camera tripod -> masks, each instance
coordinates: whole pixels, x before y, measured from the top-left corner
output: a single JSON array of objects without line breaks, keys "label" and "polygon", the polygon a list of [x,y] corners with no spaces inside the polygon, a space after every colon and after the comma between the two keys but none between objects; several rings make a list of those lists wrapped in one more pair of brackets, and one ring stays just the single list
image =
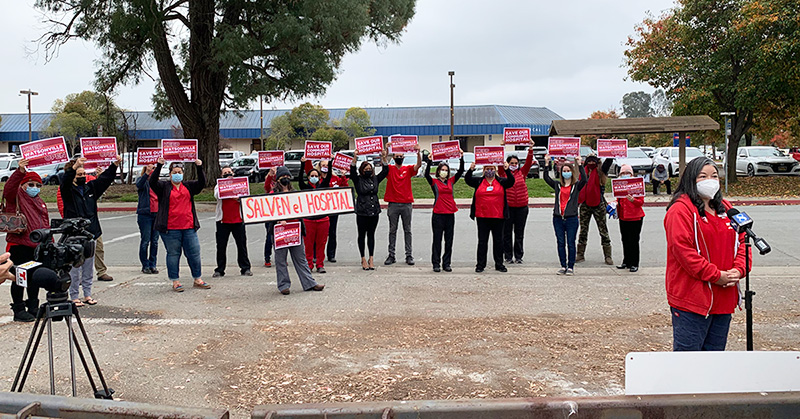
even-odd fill
[{"label": "camera tripod", "polygon": [[[47,292],[47,302],[39,307],[34,325],[10,392],[22,392],[25,383],[43,334],[46,328],[47,332],[49,362],[50,394],[55,396],[55,385],[52,323],[63,319],[67,326],[69,338],[69,349],[70,375],[73,397],[77,396],[76,369],[74,355],[76,350],[86,375],[94,393],[94,398],[111,400],[114,390],[108,387],[88,338],[87,334],[76,307],[72,301],[68,300],[66,292]],[[98,390],[71,320],[74,317],[80,331],[102,387]]]}]

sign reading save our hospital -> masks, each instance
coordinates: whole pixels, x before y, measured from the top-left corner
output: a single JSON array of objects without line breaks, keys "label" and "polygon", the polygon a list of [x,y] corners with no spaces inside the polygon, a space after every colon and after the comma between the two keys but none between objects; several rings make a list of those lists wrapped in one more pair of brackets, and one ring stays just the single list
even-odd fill
[{"label": "sign reading save our hospital", "polygon": [[513,128],[505,127],[503,137],[505,145],[530,145],[531,139],[530,132],[530,128]]},{"label": "sign reading save our hospital", "polygon": [[51,164],[64,163],[69,162],[69,157],[64,139],[64,137],[55,137],[34,141],[20,145],[20,151],[23,159],[28,160],[28,168],[32,168]]},{"label": "sign reading save our hospital", "polygon": [[369,156],[380,155],[383,149],[383,136],[370,136],[368,137],[360,137],[354,139],[355,148],[359,156]]},{"label": "sign reading save our hospital", "polygon": [[335,214],[351,213],[355,211],[353,188],[330,188],[298,191],[241,197],[240,202],[243,221],[247,224],[295,219]]},{"label": "sign reading save our hospital", "polygon": [[328,141],[316,141],[306,140],[305,143],[304,154],[305,158],[309,160],[322,159],[328,159],[332,158],[333,152],[332,142]]}]

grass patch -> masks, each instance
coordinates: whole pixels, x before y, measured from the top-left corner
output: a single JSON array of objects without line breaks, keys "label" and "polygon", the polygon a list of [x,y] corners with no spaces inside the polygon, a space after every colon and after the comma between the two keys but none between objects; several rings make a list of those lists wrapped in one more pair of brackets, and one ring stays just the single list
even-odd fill
[{"label": "grass patch", "polygon": [[[728,196],[737,196],[764,197],[773,196],[787,198],[795,198],[800,196],[800,176],[773,176],[769,177],[738,177],[737,182],[729,185]],[[724,182],[722,186],[724,188]]]}]

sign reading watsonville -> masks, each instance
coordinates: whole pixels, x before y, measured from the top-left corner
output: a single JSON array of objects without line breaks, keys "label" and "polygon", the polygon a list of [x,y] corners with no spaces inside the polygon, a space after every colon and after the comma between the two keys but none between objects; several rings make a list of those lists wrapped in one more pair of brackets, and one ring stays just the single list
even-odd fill
[{"label": "sign reading watsonville", "polygon": [[568,137],[550,137],[548,143],[548,154],[552,157],[578,157],[580,150],[580,138]]},{"label": "sign reading watsonville", "polygon": [[476,165],[503,165],[505,161],[505,152],[503,146],[474,146],[475,162]]},{"label": "sign reading watsonville", "polygon": [[55,137],[35,141],[20,145],[20,150],[22,158],[28,160],[28,168],[38,167],[51,164],[64,163],[69,162],[69,157],[64,139],[64,137]]},{"label": "sign reading watsonville", "polygon": [[628,153],[628,139],[597,139],[597,147],[598,157],[603,158],[626,158]]},{"label": "sign reading watsonville", "polygon": [[284,165],[285,154],[283,150],[272,150],[268,151],[258,151],[258,169],[267,169],[276,168]]},{"label": "sign reading watsonville", "polygon": [[242,196],[246,196],[250,194],[249,183],[248,177],[232,177],[228,178],[221,178],[217,180],[217,185],[219,198],[222,199],[237,198]]},{"label": "sign reading watsonville", "polygon": [[274,247],[276,250],[288,247],[298,246],[301,242],[302,228],[300,222],[291,222],[284,225],[278,224],[274,225]]},{"label": "sign reading watsonville", "polygon": [[162,153],[164,160],[172,162],[193,162],[197,160],[198,150],[198,144],[196,139],[162,139]]},{"label": "sign reading watsonville", "polygon": [[457,139],[452,141],[436,142],[431,144],[431,161],[437,162],[455,158],[460,158],[461,154],[460,143]]},{"label": "sign reading watsonville", "polygon": [[416,153],[416,149],[415,149],[418,145],[418,136],[414,135],[394,135],[389,137],[390,148],[389,151],[390,154],[400,153],[405,154],[412,154]]},{"label": "sign reading watsonville", "polygon": [[623,198],[630,194],[636,197],[645,197],[645,185],[643,177],[633,177],[631,178],[620,178],[612,179],[612,184],[613,196],[619,198]]},{"label": "sign reading watsonville", "polygon": [[289,220],[314,216],[349,213],[355,212],[353,188],[343,188],[319,189],[240,197],[240,202],[243,220],[245,224],[273,221]]},{"label": "sign reading watsonville", "polygon": [[80,138],[81,152],[83,157],[89,162],[97,162],[112,161],[116,160],[117,152],[117,145],[115,137],[86,137]]}]

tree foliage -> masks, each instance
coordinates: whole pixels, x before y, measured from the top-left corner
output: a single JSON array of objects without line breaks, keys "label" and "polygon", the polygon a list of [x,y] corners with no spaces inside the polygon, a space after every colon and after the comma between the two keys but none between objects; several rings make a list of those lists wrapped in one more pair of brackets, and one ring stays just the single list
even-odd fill
[{"label": "tree foliage", "polygon": [[374,128],[371,128],[371,121],[368,113],[363,108],[357,107],[351,107],[345,112],[345,116],[341,120],[335,121],[335,125],[341,127],[348,137],[353,138],[365,137],[373,135],[376,131]]},{"label": "tree foliage", "polygon": [[[677,6],[658,18],[648,17],[635,29],[636,34],[628,39],[625,53],[629,76],[636,81],[643,81],[665,90],[668,97],[674,101],[674,112],[679,115],[696,114],[707,114],[721,121],[720,112],[727,111],[735,112],[732,121],[732,140],[728,155],[728,161],[735,161],[738,149],[738,142],[772,107],[795,112],[800,102],[800,18],[800,3],[795,0],[677,0]],[[735,182],[735,165],[730,164],[727,175],[730,182]]]},{"label": "tree foliage", "polygon": [[219,113],[224,109],[241,109],[260,96],[268,101],[292,99],[322,94],[335,78],[344,54],[356,51],[364,40],[369,39],[382,43],[398,41],[408,22],[414,14],[415,0],[286,0],[264,1],[229,0],[36,0],[35,5],[47,15],[52,28],[40,39],[51,57],[64,42],[77,38],[97,43],[103,53],[95,77],[100,91],[112,90],[123,84],[135,84],[152,70],[158,75],[160,94],[156,93],[156,109],[160,115],[175,114],[186,137],[199,139],[201,158],[208,163],[202,166],[209,178],[218,176]]},{"label": "tree foliage", "polygon": [[295,140],[331,141],[335,149],[346,149],[351,138],[373,134],[375,130],[369,128],[369,115],[361,108],[351,108],[346,111],[345,116],[342,120],[330,121],[330,113],[321,106],[305,103],[294,108],[290,111],[273,119],[270,124],[270,134],[265,143],[265,149],[284,149]]},{"label": "tree foliage", "polygon": [[629,92],[624,95],[621,102],[623,115],[627,118],[641,118],[654,116],[651,107],[651,95],[643,91],[638,91],[636,92]]},{"label": "tree foliage", "polygon": [[122,126],[124,122],[124,117],[123,113],[109,96],[92,91],[84,91],[80,93],[69,94],[63,99],[56,99],[50,110],[55,114],[43,132],[44,136],[63,136],[72,152],[77,152],[79,148],[79,137],[98,136],[98,130],[102,127],[103,136],[119,136],[122,132]]}]

